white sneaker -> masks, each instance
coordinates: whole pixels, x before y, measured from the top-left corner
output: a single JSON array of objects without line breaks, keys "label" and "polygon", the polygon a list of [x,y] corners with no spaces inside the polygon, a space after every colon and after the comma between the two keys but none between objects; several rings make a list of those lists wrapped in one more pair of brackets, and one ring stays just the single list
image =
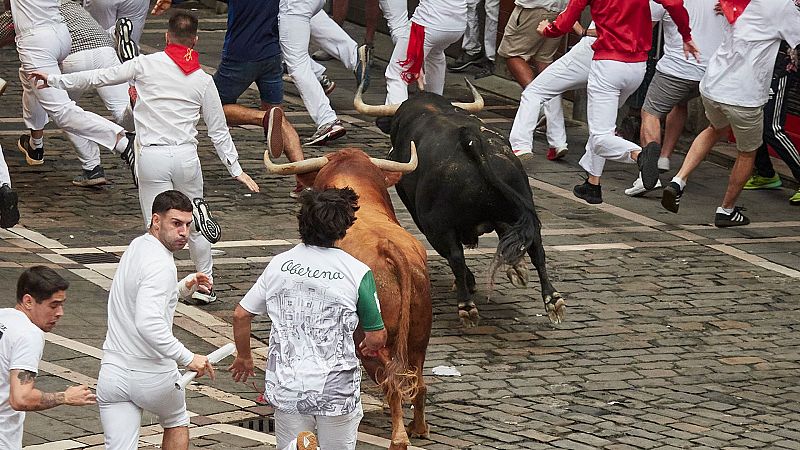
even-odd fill
[{"label": "white sneaker", "polygon": [[666,172],[670,170],[670,161],[668,157],[659,157],[657,164],[658,170],[661,172]]},{"label": "white sneaker", "polygon": [[[643,195],[645,193],[649,191],[643,187],[644,186],[640,175],[634,182],[632,187],[627,189],[624,191],[626,195],[634,197]],[[660,180],[656,184],[653,190],[662,186]]]},{"label": "white sneaker", "polygon": [[513,150],[514,155],[518,157],[521,160],[526,160],[533,157],[532,151],[530,150]]},{"label": "white sneaker", "polygon": [[0,94],[1,96],[4,92],[7,86],[7,83],[5,79],[0,78]]},{"label": "white sneaker", "polygon": [[215,302],[217,299],[216,293],[212,290],[208,293],[203,293],[199,291],[194,292],[191,297],[193,299],[199,304],[209,304]]}]

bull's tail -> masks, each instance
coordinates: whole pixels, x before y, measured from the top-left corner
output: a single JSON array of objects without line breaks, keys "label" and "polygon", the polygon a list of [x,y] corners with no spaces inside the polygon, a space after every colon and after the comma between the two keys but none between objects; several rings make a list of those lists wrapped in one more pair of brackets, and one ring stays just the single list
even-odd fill
[{"label": "bull's tail", "polygon": [[379,384],[384,388],[387,399],[390,403],[392,398],[398,398],[401,402],[410,400],[416,396],[418,384],[416,368],[409,367],[408,358],[408,343],[410,331],[412,294],[415,295],[412,279],[412,275],[408,261],[402,251],[390,240],[385,239],[378,243],[379,253],[385,257],[398,280],[400,305],[397,332],[394,343],[394,350],[390,356],[382,361],[384,368],[384,378]]}]

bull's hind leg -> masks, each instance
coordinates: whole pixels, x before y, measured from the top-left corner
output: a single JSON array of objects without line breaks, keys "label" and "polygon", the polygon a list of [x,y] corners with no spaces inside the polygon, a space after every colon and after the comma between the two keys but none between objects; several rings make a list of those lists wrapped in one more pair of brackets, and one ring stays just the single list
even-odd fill
[{"label": "bull's hind leg", "polygon": [[426,420],[425,411],[425,407],[427,388],[424,381],[422,368],[424,364],[424,362],[417,364],[417,393],[413,399],[414,417],[408,427],[408,431],[411,437],[416,437],[429,438],[429,428]]},{"label": "bull's hind leg", "polygon": [[404,418],[402,408],[402,400],[399,395],[395,394],[390,396],[386,395],[387,400],[389,404],[391,415],[392,428],[391,443],[388,450],[406,450],[410,442],[404,423]]},{"label": "bull's hind leg", "polygon": [[[431,244],[440,255],[447,259],[449,265],[455,277],[456,290],[456,294],[458,302],[458,314],[462,324],[466,327],[476,326],[479,320],[478,310],[474,302],[471,300],[468,285],[468,270],[466,265],[463,248],[454,231],[450,230],[443,234],[431,235],[427,237]],[[474,283],[474,275],[472,279]]]},{"label": "bull's hind leg", "polygon": [[566,303],[561,294],[557,292],[551,283],[547,274],[545,253],[540,234],[537,229],[533,244],[529,247],[528,252],[539,276],[540,283],[544,305],[550,321],[557,324],[562,322],[565,315]]}]

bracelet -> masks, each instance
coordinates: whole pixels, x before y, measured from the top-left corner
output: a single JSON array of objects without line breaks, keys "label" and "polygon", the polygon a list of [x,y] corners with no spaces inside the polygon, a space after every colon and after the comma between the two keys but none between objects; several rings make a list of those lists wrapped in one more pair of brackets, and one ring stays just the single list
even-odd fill
[{"label": "bracelet", "polygon": [[583,37],[587,37],[588,33],[588,28],[584,28],[582,33],[581,36]]}]

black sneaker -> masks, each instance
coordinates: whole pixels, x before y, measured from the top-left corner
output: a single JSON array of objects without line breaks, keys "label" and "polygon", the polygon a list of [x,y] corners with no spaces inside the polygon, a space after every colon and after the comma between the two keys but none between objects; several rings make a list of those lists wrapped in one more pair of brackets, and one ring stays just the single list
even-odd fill
[{"label": "black sneaker", "polygon": [[357,56],[358,60],[356,68],[354,72],[357,86],[363,85],[362,92],[366,92],[370,84],[369,69],[372,57],[371,47],[367,44],[363,44],[357,48]]},{"label": "black sneaker", "polygon": [[131,20],[125,17],[122,17],[117,20],[115,28],[115,38],[117,46],[116,50],[119,60],[123,63],[132,59],[133,59],[139,55],[139,50],[137,44],[132,40],[133,24]]},{"label": "black sneaker", "polygon": [[746,209],[737,205],[730,214],[717,212],[715,215],[715,226],[721,228],[748,225],[751,221],[740,212]]},{"label": "black sneaker", "polygon": [[18,147],[19,151],[25,155],[26,161],[28,165],[39,165],[43,164],[44,150],[43,146],[35,149],[31,147],[30,142],[30,135],[24,134],[20,136],[18,143]]},{"label": "black sneaker", "polygon": [[474,55],[470,55],[466,52],[462,52],[455,60],[447,64],[447,69],[451,72],[456,72],[456,73],[464,71],[468,66],[475,64],[481,64],[488,60],[485,56],[483,52],[478,52],[480,53]]},{"label": "black sneaker", "polygon": [[679,205],[681,197],[682,197],[683,191],[678,183],[671,181],[664,189],[662,193],[662,198],[661,203],[664,208],[674,213],[677,213],[679,209]]},{"label": "black sneaker", "polygon": [[99,165],[88,171],[84,169],[82,174],[76,177],[72,181],[73,185],[84,187],[89,187],[107,184],[107,180],[105,177],[103,167]]},{"label": "black sneaker", "polygon": [[323,145],[330,141],[346,135],[346,130],[343,126],[341,120],[337,119],[337,120],[330,122],[319,127],[312,137],[305,140],[305,145],[312,146]]},{"label": "black sneaker", "polygon": [[573,192],[575,196],[584,200],[590,204],[599,204],[603,202],[602,197],[601,185],[594,185],[590,183],[587,179],[583,184],[574,186]]},{"label": "black sneaker", "polygon": [[655,142],[650,142],[640,152],[637,160],[637,164],[639,168],[643,185],[646,190],[652,190],[656,185],[659,180],[658,160],[660,155],[661,145]]},{"label": "black sneaker", "polygon": [[208,293],[203,293],[199,291],[194,292],[191,297],[192,299],[196,300],[197,303],[202,304],[209,304],[214,302],[218,299],[213,289]]},{"label": "black sneaker", "polygon": [[18,196],[16,192],[12,190],[8,184],[3,184],[0,188],[0,227],[4,228],[8,228],[12,227],[18,223],[20,216],[18,208]]},{"label": "black sneaker", "polygon": [[201,198],[195,198],[193,201],[193,219],[195,223],[195,229],[199,232],[212,244],[218,242],[221,236],[221,231],[220,227],[216,221],[212,216],[209,210],[207,203]]},{"label": "black sneaker", "polygon": [[135,140],[136,134],[133,132],[125,132],[126,136],[128,140],[128,143],[125,149],[120,155],[120,157],[125,163],[128,167],[131,173],[134,184],[138,189],[138,181],[136,167],[136,157]]},{"label": "black sneaker", "polygon": [[494,74],[494,62],[487,59],[485,63],[481,64],[477,70],[474,75],[474,79],[476,80],[490,76]]}]

